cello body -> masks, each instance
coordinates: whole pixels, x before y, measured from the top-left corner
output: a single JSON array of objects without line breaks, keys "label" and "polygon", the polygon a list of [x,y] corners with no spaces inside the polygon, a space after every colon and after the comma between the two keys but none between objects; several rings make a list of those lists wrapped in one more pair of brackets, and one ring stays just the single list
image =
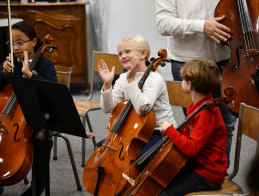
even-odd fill
[{"label": "cello body", "polygon": [[[0,122],[0,159],[0,185],[7,186],[15,184],[22,180],[27,175],[30,170],[32,166],[33,158],[33,145],[30,140],[33,131],[32,127],[28,126],[24,117],[21,109],[18,103],[16,102],[10,114],[1,113]],[[13,93],[11,85],[7,85],[4,89],[0,91],[0,110],[2,111],[7,104],[9,100]]]},{"label": "cello body", "polygon": [[[231,38],[228,43],[231,53],[230,60],[227,66],[223,67],[223,73],[221,89],[222,96],[226,96],[233,100],[227,105],[234,115],[238,116],[240,103],[243,102],[249,105],[259,108],[259,37],[259,5],[258,0],[221,0],[217,6],[215,12],[215,17],[225,15],[226,17],[221,23],[231,29]],[[257,79],[253,79],[252,74],[254,74]]]},{"label": "cello body", "polygon": [[[159,194],[173,179],[179,171],[183,166],[187,160],[187,156],[182,153],[171,141],[168,137],[167,137],[162,140],[152,147],[155,150],[162,146],[159,151],[156,155],[149,163],[146,167],[139,175],[136,179],[130,181],[131,186],[124,192],[123,196],[137,196],[150,195],[155,196]],[[205,109],[209,109],[212,110],[216,106],[220,106],[218,105],[224,104],[230,100],[225,97],[220,97],[208,102],[205,102],[191,114],[187,117],[183,123],[181,123],[177,129],[180,133],[193,119],[197,114]]]},{"label": "cello body", "polygon": [[[6,85],[0,92],[0,112],[1,110],[0,119],[0,181],[0,185],[4,186],[16,184],[17,183],[26,177],[32,166],[33,160],[33,145],[31,142],[31,138],[34,128],[27,125],[25,118],[15,95],[11,86],[12,85]],[[45,44],[42,45],[34,55],[32,62],[30,64],[30,70],[34,69],[40,57],[44,51],[52,52],[56,47],[51,45],[53,38],[51,34],[47,34],[44,38]]]},{"label": "cello body", "polygon": [[168,184],[176,175],[182,167],[188,158],[176,148],[169,139],[162,147],[158,153],[136,179],[136,184],[128,189],[124,194],[124,196],[139,196],[148,195],[157,196]]},{"label": "cello body", "polygon": [[[109,132],[108,136],[101,146],[96,148],[95,151],[89,159],[84,169],[83,176],[83,185],[88,192],[96,196],[117,195],[122,195],[130,185],[127,180],[124,179],[125,176],[134,179],[138,176],[139,172],[136,161],[143,145],[143,144],[148,143],[149,139],[153,133],[156,125],[156,118],[153,109],[142,115],[137,114],[130,99],[127,101],[123,101],[116,106],[112,112],[108,127]],[[139,89],[141,90],[150,72],[151,71],[155,71],[159,65],[164,66],[167,55],[167,51],[161,48],[158,52],[159,58],[153,60],[146,70],[138,84]]]},{"label": "cello body", "polygon": [[[152,110],[145,115],[138,115],[132,106],[125,121],[117,134],[110,131],[126,103],[126,101],[123,101],[116,106],[111,115],[108,127],[109,132],[108,136],[101,147],[97,147],[87,162],[83,174],[83,185],[89,193],[100,196],[115,195],[116,192],[119,196],[126,190],[129,185],[127,181],[122,176],[122,172],[133,178],[137,177],[139,173],[137,165],[134,165],[130,168],[129,168],[136,160],[143,144],[148,142],[148,140],[152,134],[156,124],[156,119],[153,111]],[[98,182],[98,175],[97,171],[99,166],[104,167],[103,173]],[[96,186],[98,186],[98,192],[96,192]]]}]

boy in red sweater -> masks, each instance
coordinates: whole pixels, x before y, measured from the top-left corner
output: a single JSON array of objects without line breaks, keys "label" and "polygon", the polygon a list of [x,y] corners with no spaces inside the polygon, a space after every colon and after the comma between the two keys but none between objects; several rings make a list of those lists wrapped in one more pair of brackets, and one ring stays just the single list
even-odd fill
[{"label": "boy in red sweater", "polygon": [[[212,111],[206,109],[197,114],[188,126],[183,129],[181,133],[174,128],[171,123],[165,121],[162,125],[161,133],[167,136],[181,152],[185,154],[188,158],[185,165],[176,176],[160,194],[160,196],[183,196],[188,193],[193,192],[200,191],[215,190],[220,189],[221,185],[224,181],[227,168],[227,158],[225,152],[227,141],[227,132],[219,108],[215,107]],[[213,100],[211,91],[218,87],[221,81],[221,77],[220,72],[216,64],[212,61],[201,59],[188,60],[181,70],[181,74],[183,79],[182,86],[183,90],[191,96],[192,102],[187,109],[187,116],[194,112],[195,110],[205,102]]]}]

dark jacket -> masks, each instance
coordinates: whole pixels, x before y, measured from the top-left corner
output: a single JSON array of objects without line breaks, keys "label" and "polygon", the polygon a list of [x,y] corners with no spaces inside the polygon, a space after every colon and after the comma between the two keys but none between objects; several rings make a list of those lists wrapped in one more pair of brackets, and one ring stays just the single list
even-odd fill
[{"label": "dark jacket", "polygon": [[[42,80],[52,82],[57,82],[56,70],[53,62],[52,62],[44,57],[40,57],[35,68],[33,72],[32,79]],[[3,89],[6,85],[10,84],[9,80],[3,75],[3,66],[4,62],[2,62],[0,66],[0,90]],[[23,65],[22,62],[18,62],[16,57],[14,55],[14,64],[15,66],[13,75],[18,76],[22,76],[23,74],[21,70]]]}]

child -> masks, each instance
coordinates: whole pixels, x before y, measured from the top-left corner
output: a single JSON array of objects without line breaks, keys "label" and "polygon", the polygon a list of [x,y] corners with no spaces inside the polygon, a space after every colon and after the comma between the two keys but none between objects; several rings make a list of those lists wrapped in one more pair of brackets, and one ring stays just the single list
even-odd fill
[{"label": "child", "polygon": [[[227,158],[225,152],[227,141],[227,135],[226,128],[222,119],[220,111],[218,107],[214,107],[213,111],[206,109],[197,114],[188,126],[183,129],[181,133],[176,130],[171,124],[170,122],[165,121],[162,125],[161,133],[167,136],[181,152],[185,154],[188,158],[185,165],[176,176],[160,194],[160,196],[182,196],[191,192],[213,190],[220,189],[221,185],[224,181],[227,168]],[[211,61],[203,59],[194,59],[186,62],[184,66],[181,70],[181,74],[183,79],[182,86],[183,91],[191,95],[192,103],[188,106],[187,111],[188,116],[192,113],[205,102],[213,100],[211,92],[220,85],[221,79],[220,71],[215,63]]]},{"label": "child", "polygon": [[[54,64],[50,61],[44,57],[40,57],[34,70],[33,71],[29,70],[29,62],[33,59],[34,55],[39,48],[43,43],[37,36],[34,29],[32,25],[22,21],[12,25],[12,37],[13,43],[7,43],[13,45],[14,60],[14,64],[11,63],[9,56],[0,66],[0,90],[2,90],[6,85],[11,84],[6,76],[11,73],[12,68],[14,68],[14,72],[13,75],[20,76],[24,75],[29,78],[48,81],[53,82],[57,82],[56,71]],[[42,133],[34,129],[33,135],[31,139],[34,146],[34,152],[33,163],[35,167],[36,193],[37,196],[41,194],[44,190],[45,186],[44,173],[44,165],[42,159],[42,155],[44,151],[40,145],[43,141]],[[50,157],[50,153],[52,146],[52,140],[53,139],[49,138],[47,147],[49,154],[48,160]],[[25,196],[32,195],[32,187],[30,186],[28,190],[21,195]]]},{"label": "child", "polygon": [[[134,108],[139,115],[145,114],[146,113],[153,109],[156,117],[156,123],[155,130],[148,143],[143,146],[139,156],[143,155],[144,153],[162,138],[160,131],[162,123],[165,119],[176,126],[176,122],[175,122],[169,101],[166,85],[162,76],[157,72],[151,72],[147,78],[142,89],[139,89],[138,84],[147,68],[146,63],[148,60],[150,53],[150,49],[147,41],[141,35],[131,35],[124,38],[118,45],[118,49],[119,59],[124,69],[129,70],[125,73],[121,74],[119,78],[115,83],[113,90],[112,87],[112,83],[114,76],[114,66],[110,72],[104,61],[100,60],[98,67],[99,73],[103,81],[103,86],[101,92],[101,108],[106,112],[112,112],[116,105],[122,101],[127,99],[131,100]],[[144,168],[149,161],[155,154],[155,153],[147,161],[140,165],[140,171]],[[101,145],[101,142],[96,146]]]}]

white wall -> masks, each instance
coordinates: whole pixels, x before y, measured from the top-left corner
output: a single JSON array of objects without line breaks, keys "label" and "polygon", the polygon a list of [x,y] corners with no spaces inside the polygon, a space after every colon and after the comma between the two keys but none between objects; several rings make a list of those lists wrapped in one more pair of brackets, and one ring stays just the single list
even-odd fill
[{"label": "white wall", "polygon": [[[89,4],[87,9],[88,35],[88,54],[91,55],[92,49],[110,53],[117,53],[117,45],[120,40],[124,37],[131,34],[139,34],[146,38],[150,45],[151,51],[151,57],[158,58],[157,52],[162,48],[166,49],[166,37],[161,36],[158,32],[156,27],[155,18],[155,0],[89,0]],[[166,63],[168,64],[163,68],[158,69],[163,75],[166,80],[172,80],[171,72],[170,63]]]}]

